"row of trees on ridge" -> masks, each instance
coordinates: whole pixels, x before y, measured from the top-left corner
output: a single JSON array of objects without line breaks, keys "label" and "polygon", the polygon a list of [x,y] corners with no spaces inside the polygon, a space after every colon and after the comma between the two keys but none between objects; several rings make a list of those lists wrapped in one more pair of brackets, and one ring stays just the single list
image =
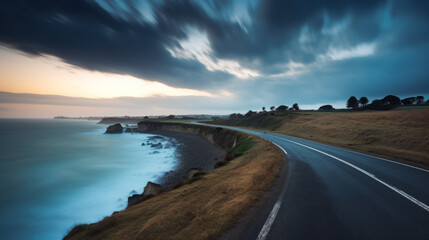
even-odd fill
[{"label": "row of trees on ridge", "polygon": [[[351,96],[347,101],[347,108],[354,110],[388,110],[400,105],[426,104],[429,104],[429,99],[426,103],[423,96],[411,97],[400,99],[399,97],[392,95],[388,95],[381,99],[375,99],[370,103],[368,98],[364,96],[358,99],[354,96]],[[234,119],[245,118],[257,115],[260,113],[264,113],[268,112],[266,107],[262,107],[262,111],[259,112],[250,110],[245,114],[236,113],[230,114],[229,118]],[[281,105],[276,108],[274,105],[269,108],[272,116],[277,112],[284,112],[290,110],[300,110],[299,105],[296,103],[290,107],[285,105]],[[331,105],[324,105],[319,108],[319,111],[330,111],[336,109]]]},{"label": "row of trees on ridge", "polygon": [[362,97],[358,100],[354,95],[350,97],[347,102],[347,108],[355,110],[360,109],[367,110],[365,109],[372,110],[387,110],[397,106],[404,105],[420,104],[424,104],[424,97],[422,96],[413,97],[405,98],[401,100],[399,97],[392,95],[388,95],[383,98],[374,100],[368,105],[369,101],[367,97]]},{"label": "row of trees on ridge", "polygon": [[[294,103],[291,107],[285,105],[281,105],[276,108],[275,106],[271,106],[270,109],[270,110],[272,114],[277,111],[278,112],[282,112],[296,110],[300,110],[298,103]],[[229,119],[234,119],[245,118],[257,115],[259,113],[256,111],[249,110],[245,115],[243,115],[239,113],[234,113],[229,115]],[[266,107],[262,107],[262,111],[258,112],[261,113],[266,113],[267,111]]]},{"label": "row of trees on ridge", "polygon": [[[276,108],[275,106],[271,106],[270,109],[270,111],[281,111],[294,110],[298,110],[300,109],[298,104],[296,103],[294,103],[290,109],[289,107],[285,105],[281,105]],[[266,107],[262,107],[262,112],[267,112],[266,109]]]}]

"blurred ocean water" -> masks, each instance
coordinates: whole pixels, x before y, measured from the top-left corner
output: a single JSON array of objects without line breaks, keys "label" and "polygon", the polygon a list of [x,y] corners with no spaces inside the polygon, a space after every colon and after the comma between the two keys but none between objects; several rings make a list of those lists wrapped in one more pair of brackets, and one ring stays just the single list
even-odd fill
[{"label": "blurred ocean water", "polygon": [[159,149],[154,153],[154,149],[147,145],[141,146],[152,135],[146,134],[133,134],[129,133],[108,135],[104,133],[106,125],[97,125],[95,121],[36,119],[0,119],[0,239],[61,239],[74,224],[95,222],[117,210],[125,209],[127,202],[127,198],[133,191],[141,193],[147,181],[155,181],[166,172],[173,170],[176,164],[175,147]]}]

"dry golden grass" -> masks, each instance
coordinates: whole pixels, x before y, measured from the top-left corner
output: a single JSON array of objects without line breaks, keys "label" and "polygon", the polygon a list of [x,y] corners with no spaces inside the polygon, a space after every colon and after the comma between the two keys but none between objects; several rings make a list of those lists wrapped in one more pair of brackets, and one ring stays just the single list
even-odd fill
[{"label": "dry golden grass", "polygon": [[429,110],[412,110],[408,111],[361,112],[340,114],[310,115],[301,114],[299,117],[285,123],[277,130],[283,133],[316,140],[375,154],[409,162],[421,166],[429,167]]},{"label": "dry golden grass", "polygon": [[250,137],[257,143],[243,155],[231,161],[225,166],[218,168],[207,174],[203,175],[201,179],[192,183],[161,194],[113,215],[97,223],[89,225],[81,225],[75,228],[65,239],[176,239],[213,239],[217,237],[233,225],[246,210],[251,207],[262,193],[271,187],[282,165],[282,155],[278,148],[266,141],[256,137]]},{"label": "dry golden grass", "polygon": [[[275,132],[294,136],[326,143],[397,160],[424,167],[429,168],[429,109],[420,109],[415,110],[385,111],[345,112],[308,112],[292,113],[285,116],[256,116],[255,119],[227,121],[226,124],[273,130]],[[258,121],[260,124],[252,124]],[[265,120],[256,118],[265,118]]]}]

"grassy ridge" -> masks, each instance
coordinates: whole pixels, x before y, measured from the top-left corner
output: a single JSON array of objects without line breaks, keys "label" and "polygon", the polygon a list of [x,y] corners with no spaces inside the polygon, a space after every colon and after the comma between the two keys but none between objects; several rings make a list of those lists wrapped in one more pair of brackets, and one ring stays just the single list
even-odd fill
[{"label": "grassy ridge", "polygon": [[207,174],[203,175],[201,179],[190,184],[163,193],[104,219],[97,223],[76,226],[64,239],[181,239],[215,239],[234,224],[238,219],[255,201],[262,193],[271,187],[282,165],[282,154],[273,144],[256,137],[248,137],[230,151],[242,154],[222,167],[218,168]]},{"label": "grassy ridge", "polygon": [[398,110],[388,111],[339,112],[289,112],[282,116],[274,116],[268,113],[242,119],[226,120],[221,120],[214,123],[275,131],[275,132],[294,136],[326,143],[397,160],[424,167],[429,168],[429,109],[415,108],[417,109],[403,108]]}]

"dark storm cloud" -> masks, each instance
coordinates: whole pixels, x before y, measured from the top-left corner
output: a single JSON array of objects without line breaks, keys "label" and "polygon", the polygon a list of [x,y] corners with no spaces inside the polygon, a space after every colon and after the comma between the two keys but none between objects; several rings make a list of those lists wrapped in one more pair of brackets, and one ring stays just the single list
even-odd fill
[{"label": "dark storm cloud", "polygon": [[[302,25],[309,22],[320,28],[322,10],[339,14],[346,9],[370,9],[377,6],[377,0],[358,4],[341,1],[328,1],[328,4],[321,4],[317,1],[300,2],[280,1],[262,1],[259,8],[254,13],[254,22],[247,33],[236,23],[231,22],[227,19],[214,19],[199,5],[190,1],[171,1],[153,6],[157,23],[153,24],[142,21],[142,15],[130,1],[125,1],[128,11],[121,10],[110,1],[106,1],[110,8],[122,15],[126,15],[125,19],[112,14],[93,1],[26,1],[18,0],[16,1],[1,1],[1,23],[0,40],[7,45],[32,54],[49,54],[57,56],[70,63],[90,69],[120,73],[126,73],[150,79],[157,79],[169,84],[188,87],[209,84],[213,78],[217,81],[227,78],[226,74],[210,74],[199,62],[173,58],[165,49],[165,45],[174,45],[174,39],[187,37],[182,28],[186,25],[193,25],[208,32],[211,45],[217,56],[241,60],[259,58],[268,63],[285,60],[270,53],[274,49],[284,49],[288,42],[293,41]],[[222,8],[217,2],[217,10]],[[311,55],[302,57],[311,59]]]},{"label": "dark storm cloud", "polygon": [[[272,1],[262,0],[257,8],[253,10],[254,18],[254,23],[246,30],[241,28],[235,29],[229,29],[223,26],[222,31],[215,32],[210,35],[211,43],[219,57],[234,58],[251,61],[255,59],[262,59],[266,66],[279,62],[291,60],[303,62],[310,62],[314,60],[315,56],[326,48],[326,43],[332,41],[331,37],[326,36],[322,36],[322,29],[324,26],[324,17],[328,16],[334,23],[349,15],[355,16],[359,21],[354,22],[354,32],[359,34],[348,34],[342,37],[349,37],[348,41],[360,41],[370,39],[375,37],[379,31],[376,24],[368,24],[363,20],[380,7],[385,1],[372,0],[370,1],[323,1],[313,0],[291,1]],[[313,35],[311,42],[312,52],[305,52],[297,45],[302,29],[306,25]]]},{"label": "dark storm cloud", "polygon": [[[213,53],[216,57],[236,60],[246,67],[257,70],[264,74],[273,74],[287,70],[284,64],[290,61],[299,62],[307,64],[316,61],[317,57],[326,53],[330,47],[343,48],[351,48],[361,43],[377,41],[385,37],[386,45],[380,44],[379,48],[386,48],[407,47],[417,41],[427,42],[429,34],[424,25],[429,19],[422,9],[428,9],[427,3],[423,1],[389,1],[383,0],[349,1],[335,0],[325,1],[313,0],[291,1],[282,1],[262,0],[254,6],[249,4],[247,8],[240,11],[248,11],[251,16],[251,22],[244,27],[223,14],[224,9],[216,7],[209,12],[216,12],[219,17],[213,17],[206,9],[191,1],[177,1],[155,6],[159,26],[167,32],[172,33],[181,38],[182,31],[174,31],[184,25],[191,25],[196,26],[207,33]],[[344,21],[349,21],[339,33],[327,33],[330,28],[335,28]],[[394,18],[388,24],[384,18]],[[395,26],[386,26],[390,24]]]},{"label": "dark storm cloud", "polygon": [[[134,8],[126,20],[113,15],[94,2],[90,1],[18,1],[1,1],[0,6],[0,41],[7,45],[31,54],[49,54],[59,57],[72,64],[93,70],[130,74],[152,80],[158,80],[174,86],[201,88],[206,85],[210,86],[210,79],[216,79],[220,81],[229,77],[221,73],[210,73],[200,62],[174,59],[165,49],[165,44],[171,42],[170,34],[163,31],[155,25],[140,20]],[[128,6],[134,6],[130,2]]]},{"label": "dark storm cloud", "polygon": [[[429,38],[428,22],[429,2],[422,0],[407,1],[395,0],[302,0],[298,1],[274,0],[251,1],[238,10],[233,8],[235,1],[150,1],[153,22],[147,21],[148,17],[142,15],[141,5],[132,1],[126,1],[120,6],[114,1],[98,1],[102,4],[91,1],[30,1],[16,0],[0,2],[0,41],[8,46],[33,54],[49,54],[57,56],[70,63],[89,69],[130,74],[147,79],[160,81],[173,86],[200,88],[234,86],[234,76],[222,71],[208,71],[203,64],[194,59],[173,58],[165,47],[180,47],[179,41],[187,37],[187,26],[195,27],[207,34],[212,57],[237,61],[243,66],[261,73],[260,81],[248,82],[246,87],[249,92],[273,88],[274,93],[284,85],[295,86],[293,94],[316,92],[320,90],[320,95],[337,91],[347,92],[357,79],[359,91],[380,94],[388,90],[406,93],[419,90],[429,91],[424,85],[429,74],[420,61],[427,61]],[[270,76],[288,71],[287,63],[291,61],[310,66],[319,64],[320,56],[326,56],[329,50],[349,50],[363,43],[375,44],[376,51],[363,58],[337,61],[326,60],[323,64],[329,71],[315,69],[297,77],[287,77],[270,80]],[[235,13],[248,14],[249,19],[241,22],[234,18]],[[271,81],[272,85],[261,86],[260,82]],[[398,50],[408,54],[393,53]],[[408,85],[401,84],[406,78]],[[319,86],[317,91],[311,86]],[[354,76],[349,72],[357,72]],[[374,70],[374,65],[380,66]]]}]

